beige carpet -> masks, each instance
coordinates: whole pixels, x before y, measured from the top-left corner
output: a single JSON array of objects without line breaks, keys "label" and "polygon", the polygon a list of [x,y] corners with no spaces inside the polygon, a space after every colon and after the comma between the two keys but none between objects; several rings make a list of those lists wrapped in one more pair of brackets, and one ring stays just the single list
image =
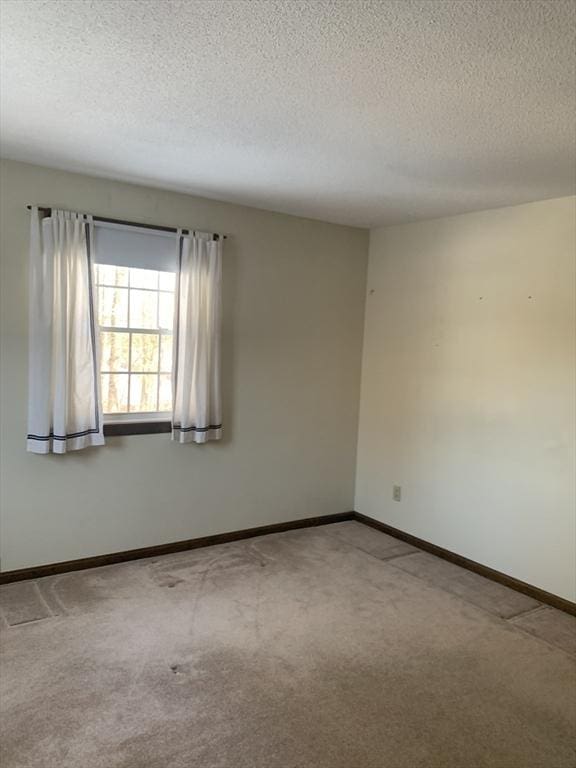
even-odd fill
[{"label": "beige carpet", "polygon": [[356,522],[268,536],[218,547],[11,585],[0,589],[3,620],[1,678],[2,768],[528,768],[574,768],[576,764],[576,700],[575,619],[423,553]]}]

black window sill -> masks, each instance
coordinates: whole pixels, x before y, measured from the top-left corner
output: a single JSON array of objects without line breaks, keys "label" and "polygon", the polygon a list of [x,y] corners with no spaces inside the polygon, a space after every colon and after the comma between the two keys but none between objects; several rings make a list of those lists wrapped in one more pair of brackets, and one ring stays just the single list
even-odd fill
[{"label": "black window sill", "polygon": [[171,432],[171,421],[149,421],[147,422],[112,422],[104,425],[104,433],[105,437],[151,434],[167,433]]}]

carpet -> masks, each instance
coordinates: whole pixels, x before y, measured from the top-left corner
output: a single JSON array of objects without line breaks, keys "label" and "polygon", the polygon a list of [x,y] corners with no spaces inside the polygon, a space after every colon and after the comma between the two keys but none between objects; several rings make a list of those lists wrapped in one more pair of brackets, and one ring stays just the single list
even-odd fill
[{"label": "carpet", "polygon": [[576,619],[417,550],[356,521],[260,537],[214,547],[8,585],[0,589],[3,622],[0,685],[2,768],[574,768],[576,764]]}]

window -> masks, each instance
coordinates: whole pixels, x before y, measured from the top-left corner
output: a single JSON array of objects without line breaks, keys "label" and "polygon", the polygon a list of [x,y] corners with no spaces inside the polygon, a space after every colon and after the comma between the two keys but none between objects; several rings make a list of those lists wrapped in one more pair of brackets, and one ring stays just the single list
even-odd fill
[{"label": "window", "polygon": [[[177,443],[203,443],[221,438],[220,355],[222,248],[219,235],[96,217],[57,209],[42,218],[38,206],[32,206],[30,249],[30,386],[27,449],[35,453],[60,453],[104,444],[104,436],[168,432]],[[62,290],[44,290],[56,280]],[[58,343],[66,335],[67,344]]]},{"label": "window", "polygon": [[172,363],[175,272],[100,263],[96,265],[96,279],[101,348],[101,383],[103,408],[106,422],[168,420],[172,409]]}]

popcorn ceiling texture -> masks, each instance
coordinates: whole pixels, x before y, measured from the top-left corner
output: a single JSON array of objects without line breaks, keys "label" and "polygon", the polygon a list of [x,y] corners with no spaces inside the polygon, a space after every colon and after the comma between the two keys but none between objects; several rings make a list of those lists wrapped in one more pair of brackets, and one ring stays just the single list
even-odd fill
[{"label": "popcorn ceiling texture", "polygon": [[4,0],[1,7],[3,155],[14,159],[154,185],[263,208],[361,226],[380,225],[573,194],[574,188],[575,4],[569,1],[477,0],[310,1],[157,0],[98,2],[67,0]]}]

